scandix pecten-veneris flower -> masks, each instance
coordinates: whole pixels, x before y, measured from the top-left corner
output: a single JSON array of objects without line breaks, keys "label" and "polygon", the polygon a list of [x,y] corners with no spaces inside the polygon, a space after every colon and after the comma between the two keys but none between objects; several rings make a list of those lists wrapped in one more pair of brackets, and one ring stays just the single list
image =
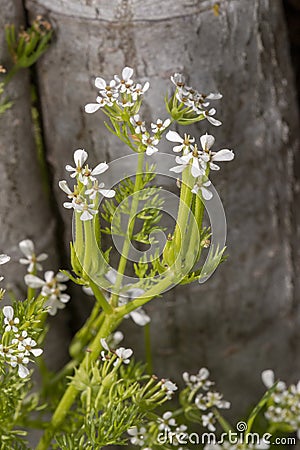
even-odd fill
[{"label": "scandix pecten-veneris flower", "polygon": [[[166,409],[164,405],[180,391],[178,385],[168,378],[162,379],[153,374],[149,357],[147,367],[134,361],[132,349],[119,345],[124,336],[117,329],[124,319],[131,318],[138,325],[147,327],[151,319],[142,306],[177,284],[186,284],[204,278],[200,257],[210,252],[205,277],[223,261],[224,248],[214,248],[211,242],[211,230],[203,224],[205,203],[212,202],[215,194],[209,178],[211,171],[220,171],[219,163],[232,161],[235,155],[231,149],[214,150],[215,137],[203,130],[199,139],[175,128],[203,121],[214,126],[221,126],[212,103],[222,98],[220,93],[201,94],[187,84],[183,75],[177,73],[170,77],[175,89],[165,100],[168,117],[155,118],[149,125],[143,117],[142,102],[150,87],[149,82],[135,83],[133,68],[125,67],[120,75],[116,75],[109,81],[97,76],[95,83],[98,93],[95,102],[85,105],[86,113],[105,113],[107,129],[134,153],[136,166],[134,175],[126,176],[113,185],[109,185],[110,162],[103,161],[90,168],[88,164],[88,152],[77,148],[66,169],[70,179],[60,181],[59,186],[66,195],[65,208],[73,211],[74,238],[71,244],[71,271],[47,270],[41,275],[47,254],[37,254],[33,242],[27,238],[20,243],[21,264],[26,265],[27,272],[24,278],[27,289],[26,299],[22,302],[13,299],[12,304],[4,306],[2,315],[0,352],[2,393],[9,397],[14,415],[6,411],[0,397],[1,434],[8,448],[26,448],[23,428],[31,426],[43,429],[43,435],[36,448],[42,450],[50,448],[69,449],[97,449],[116,444],[133,445],[144,450],[169,449],[187,449],[191,447],[189,423],[194,423],[211,433],[217,433],[221,427],[225,433],[235,429],[220,413],[230,408],[230,403],[216,390],[208,369],[203,368],[196,374],[183,373],[183,388],[178,396],[179,406],[172,404]],[[80,286],[93,302],[91,314],[72,340],[70,347],[70,361],[56,375],[47,371],[42,349],[45,336],[47,315],[57,315],[71,300],[65,283],[69,279]],[[277,382],[271,372],[262,375],[268,391],[246,420],[248,433],[255,427],[254,419],[265,408],[266,428],[275,436],[278,431],[296,432],[300,427],[297,417],[299,406],[299,385],[289,387]],[[154,232],[163,231],[161,189],[154,185],[156,166],[160,156],[159,145],[164,138],[173,148],[169,170],[179,188],[178,207],[175,227],[167,235],[162,248],[155,247],[151,254],[132,263],[130,256],[131,243],[155,245]],[[207,450],[225,448],[269,448],[268,442],[245,444],[243,434],[235,444],[226,439],[221,443],[196,442],[197,446]],[[43,390],[38,394],[30,392],[30,362],[36,362],[43,375]],[[111,249],[106,247],[107,235],[121,237],[121,250],[116,268],[111,267]],[[9,257],[1,254],[0,264],[9,263]],[[53,413],[49,422],[44,411]],[[147,207],[139,208],[143,201]]]}]

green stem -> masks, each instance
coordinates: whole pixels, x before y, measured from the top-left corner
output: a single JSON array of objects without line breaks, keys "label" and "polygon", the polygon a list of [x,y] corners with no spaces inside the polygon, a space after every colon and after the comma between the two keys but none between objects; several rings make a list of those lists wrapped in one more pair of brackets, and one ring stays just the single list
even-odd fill
[{"label": "green stem", "polygon": [[[118,303],[118,292],[120,289],[126,267],[127,263],[127,259],[130,248],[131,242],[135,221],[135,216],[137,212],[139,199],[137,195],[133,195],[131,209],[128,221],[126,234],[119,263],[115,284],[115,288],[116,292],[112,295],[111,304],[114,307],[116,307]],[[138,161],[136,175],[135,184],[133,194],[136,194],[140,189],[142,180],[144,159],[145,153],[138,153]]]},{"label": "green stem", "polygon": [[[55,411],[48,428],[37,445],[36,450],[48,450],[52,439],[56,431],[60,428],[66,417],[77,396],[78,392],[75,386],[77,375],[75,374],[73,382],[69,385]],[[91,344],[89,353],[87,353],[79,367],[90,367],[93,362],[97,359],[102,349],[100,339],[105,338],[117,327],[121,319],[119,315],[112,314],[106,316],[102,326]]]}]

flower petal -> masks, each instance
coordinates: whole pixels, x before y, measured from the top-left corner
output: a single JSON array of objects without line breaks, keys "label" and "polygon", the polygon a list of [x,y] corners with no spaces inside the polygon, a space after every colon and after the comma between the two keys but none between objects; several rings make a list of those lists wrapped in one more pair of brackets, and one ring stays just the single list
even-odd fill
[{"label": "flower petal", "polygon": [[208,115],[207,117],[206,115],[207,120],[213,125],[215,126],[219,126],[222,125],[222,122]]},{"label": "flower petal", "polygon": [[98,103],[90,103],[85,105],[85,112],[90,114],[95,112],[101,108],[101,105]]},{"label": "flower petal", "polygon": [[215,139],[212,135],[208,135],[206,132],[206,134],[201,136],[200,139],[201,145],[203,150],[209,150],[213,145],[215,141]]},{"label": "flower petal", "polygon": [[213,161],[230,161],[234,159],[234,152],[228,149],[222,149],[213,155],[212,160]]},{"label": "flower petal", "polygon": [[132,77],[133,73],[134,72],[132,68],[128,67],[125,67],[122,71],[122,76],[123,80],[127,81],[128,80]]},{"label": "flower petal", "polygon": [[207,189],[206,188],[202,186],[201,189],[202,195],[205,200],[210,200],[213,196],[212,192]]},{"label": "flower petal", "polygon": [[135,323],[140,326],[144,326],[149,323],[151,319],[150,318],[143,309],[138,309],[130,313],[130,316]]},{"label": "flower petal", "polygon": [[0,257],[0,265],[7,263],[11,259],[10,256],[9,256],[5,254],[1,254]]},{"label": "flower petal", "polygon": [[41,349],[31,349],[31,353],[36,357],[39,357],[43,352],[43,350]]},{"label": "flower petal", "polygon": [[34,289],[43,287],[45,285],[45,281],[33,275],[29,274],[28,274],[24,276],[25,283],[26,285]]},{"label": "flower petal", "polygon": [[24,365],[20,364],[19,365],[18,369],[18,373],[21,379],[22,378],[26,378],[29,374],[29,370]]},{"label": "flower petal", "polygon": [[66,194],[71,195],[72,193],[72,192],[68,185],[66,180],[60,180],[58,184],[61,190],[63,190]]},{"label": "flower petal", "polygon": [[25,256],[30,257],[31,257],[34,252],[34,246],[33,242],[29,239],[24,239],[26,240],[22,240],[19,244],[19,247],[21,251]]},{"label": "flower petal", "polygon": [[115,192],[114,190],[110,190],[100,189],[99,191],[103,196],[107,198],[111,198],[115,196]]},{"label": "flower petal", "polygon": [[177,132],[173,131],[170,130],[166,135],[166,139],[172,142],[174,142],[183,143],[184,141],[183,139]]},{"label": "flower petal", "polygon": [[262,372],[261,376],[263,384],[269,389],[270,388],[274,385],[275,381],[275,378],[274,371],[270,369],[267,369]]},{"label": "flower petal", "polygon": [[183,171],[186,167],[186,165],[183,165],[179,166],[175,166],[169,169],[171,171],[176,173],[180,173],[183,172]]},{"label": "flower petal", "polygon": [[14,313],[14,311],[12,307],[10,306],[5,306],[3,309],[3,313],[4,315],[9,321],[13,319]]},{"label": "flower petal", "polygon": [[106,88],[106,82],[103,78],[99,77],[98,76],[95,80],[95,86],[100,90],[102,90]]},{"label": "flower petal", "polygon": [[104,162],[99,164],[92,170],[91,174],[94,175],[98,175],[106,171],[108,168],[109,167],[107,163]]},{"label": "flower petal", "polygon": [[74,160],[76,167],[82,167],[83,165],[86,161],[88,157],[88,153],[84,150],[83,149],[79,149],[74,152]]}]

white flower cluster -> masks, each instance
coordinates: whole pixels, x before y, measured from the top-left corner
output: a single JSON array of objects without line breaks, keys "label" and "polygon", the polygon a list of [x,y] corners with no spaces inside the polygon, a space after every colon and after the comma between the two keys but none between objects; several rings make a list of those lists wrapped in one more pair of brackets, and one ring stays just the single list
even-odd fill
[{"label": "white flower cluster", "polygon": [[67,181],[63,180],[59,181],[59,186],[67,195],[70,201],[63,204],[65,208],[74,210],[80,212],[80,219],[83,221],[91,220],[98,212],[99,195],[109,198],[114,197],[115,191],[113,190],[105,189],[104,183],[99,183],[96,177],[97,176],[105,172],[108,168],[108,164],[104,163],[100,163],[93,169],[91,169],[85,164],[88,158],[88,154],[84,149],[79,149],[74,152],[74,159],[75,167],[68,165],[66,166],[66,170],[71,173],[70,178],[76,178],[78,184],[74,186],[73,192],[68,186]]},{"label": "white flower cluster", "polygon": [[216,126],[220,126],[221,122],[213,117],[217,111],[213,108],[208,109],[210,104],[210,100],[218,100],[222,98],[222,94],[218,93],[201,94],[196,90],[191,87],[186,85],[185,78],[181,73],[175,73],[171,78],[171,80],[176,87],[176,98],[190,110],[198,115],[202,114],[212,125]]},{"label": "white flower cluster", "polygon": [[159,119],[154,123],[151,123],[151,129],[154,134],[152,135],[147,131],[145,123],[141,118],[139,114],[135,114],[134,116],[130,117],[130,121],[131,131],[133,134],[134,140],[140,144],[144,148],[147,155],[150,156],[157,152],[158,150],[157,146],[161,138],[163,132],[168,128],[171,123],[170,119],[163,120]]},{"label": "white flower cluster", "polygon": [[209,380],[209,371],[205,368],[201,368],[197,375],[189,375],[187,372],[183,373],[183,379],[189,389],[193,394],[193,399],[194,403],[198,409],[202,411],[208,413],[202,415],[202,425],[207,428],[211,431],[216,431],[215,424],[216,419],[214,413],[209,409],[211,408],[226,409],[230,408],[230,402],[223,400],[223,395],[215,391],[211,391],[211,389],[214,384],[215,383]]},{"label": "white flower cluster", "polygon": [[93,113],[101,108],[106,107],[128,108],[133,107],[135,103],[149,88],[150,84],[147,81],[143,86],[139,83],[134,83],[132,77],[134,72],[132,68],[126,67],[122,70],[122,74],[121,78],[115,74],[114,79],[107,83],[103,78],[97,77],[95,80],[95,85],[98,90],[99,88],[99,94],[96,99],[96,103],[90,103],[85,106],[85,112],[89,113]]},{"label": "white flower cluster", "polygon": [[38,357],[44,352],[41,348],[36,348],[37,344],[35,340],[28,336],[27,331],[19,329],[20,321],[18,317],[15,317],[13,306],[5,306],[3,309],[4,322],[5,328],[5,344],[1,343],[0,346],[0,355],[5,361],[9,365],[14,368],[18,367],[18,373],[21,378],[25,378],[29,375],[29,371],[26,366],[30,361],[30,356]]},{"label": "white flower cluster", "polygon": [[[300,381],[295,385],[294,383],[287,388],[286,383],[279,381],[276,385],[274,391],[271,395],[265,415],[268,421],[275,424],[283,424],[289,426],[292,430],[297,432],[298,439],[300,440]],[[267,370],[262,373],[262,379],[265,385],[269,389],[276,383],[274,372],[271,370]]]},{"label": "white flower cluster", "polygon": [[41,289],[41,295],[46,298],[45,306],[49,308],[49,314],[53,316],[56,314],[57,310],[65,308],[66,303],[70,300],[70,296],[64,292],[68,287],[62,283],[68,281],[68,277],[60,272],[55,275],[53,271],[46,271],[44,275],[45,279],[44,280],[36,276],[31,274],[27,274],[24,279],[27,286],[34,289]]},{"label": "white flower cluster", "polygon": [[215,162],[230,161],[234,159],[234,154],[232,150],[226,149],[222,149],[217,152],[211,151],[211,147],[214,145],[215,139],[212,135],[205,134],[200,137],[200,141],[202,150],[199,150],[194,138],[192,138],[188,135],[180,136],[176,131],[169,131],[166,136],[169,141],[178,144],[172,149],[176,153],[182,152],[182,156],[177,156],[175,160],[178,165],[169,170],[178,173],[182,173],[186,168],[190,167],[192,176],[194,177],[196,181],[192,191],[195,195],[200,190],[204,199],[207,200],[211,199],[213,195],[211,191],[207,189],[211,183],[207,178],[207,175],[210,170],[220,170],[220,167]]}]

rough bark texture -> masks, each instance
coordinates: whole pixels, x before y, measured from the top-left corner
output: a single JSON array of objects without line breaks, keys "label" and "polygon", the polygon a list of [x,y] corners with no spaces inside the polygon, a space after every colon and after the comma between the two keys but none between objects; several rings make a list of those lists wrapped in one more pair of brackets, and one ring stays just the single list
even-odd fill
[{"label": "rough bark texture", "polygon": [[[296,278],[291,215],[293,210],[293,154],[296,148],[297,114],[284,20],[280,0],[233,0],[220,2],[219,16],[213,13],[214,1],[143,1],[131,0],[89,1],[27,0],[26,5],[31,14],[45,13],[55,26],[56,40],[38,66],[38,70],[48,159],[54,171],[54,189],[60,205],[64,198],[57,188],[57,180],[65,178],[64,165],[71,160],[73,150],[82,147],[89,151],[93,160],[112,160],[127,151],[104,129],[100,112],[91,117],[84,114],[83,106],[97,96],[92,82],[97,74],[109,78],[126,64],[134,67],[140,80],[149,79],[153,87],[146,97],[145,119],[165,117],[162,98],[167,88],[169,75],[176,71],[188,73],[190,84],[201,90],[219,90],[225,95],[217,114],[223,121],[223,127],[216,129],[204,122],[190,129],[197,136],[208,130],[214,134],[220,147],[228,146],[236,151],[236,160],[213,179],[224,201],[228,223],[228,246],[230,258],[206,284],[176,289],[149,305],[153,323],[153,350],[158,374],[177,378],[183,370],[195,371],[202,366],[208,366],[227,397],[233,399],[235,411],[244,412],[247,405],[255,400],[261,392],[260,371],[266,368],[273,367],[279,376],[294,379],[299,375],[299,307],[293,286]],[[131,333],[126,340],[135,347],[140,337],[139,331],[130,327]],[[70,240],[70,213],[62,211],[66,227],[65,240]],[[170,151],[170,146],[165,143],[161,150]]]}]

